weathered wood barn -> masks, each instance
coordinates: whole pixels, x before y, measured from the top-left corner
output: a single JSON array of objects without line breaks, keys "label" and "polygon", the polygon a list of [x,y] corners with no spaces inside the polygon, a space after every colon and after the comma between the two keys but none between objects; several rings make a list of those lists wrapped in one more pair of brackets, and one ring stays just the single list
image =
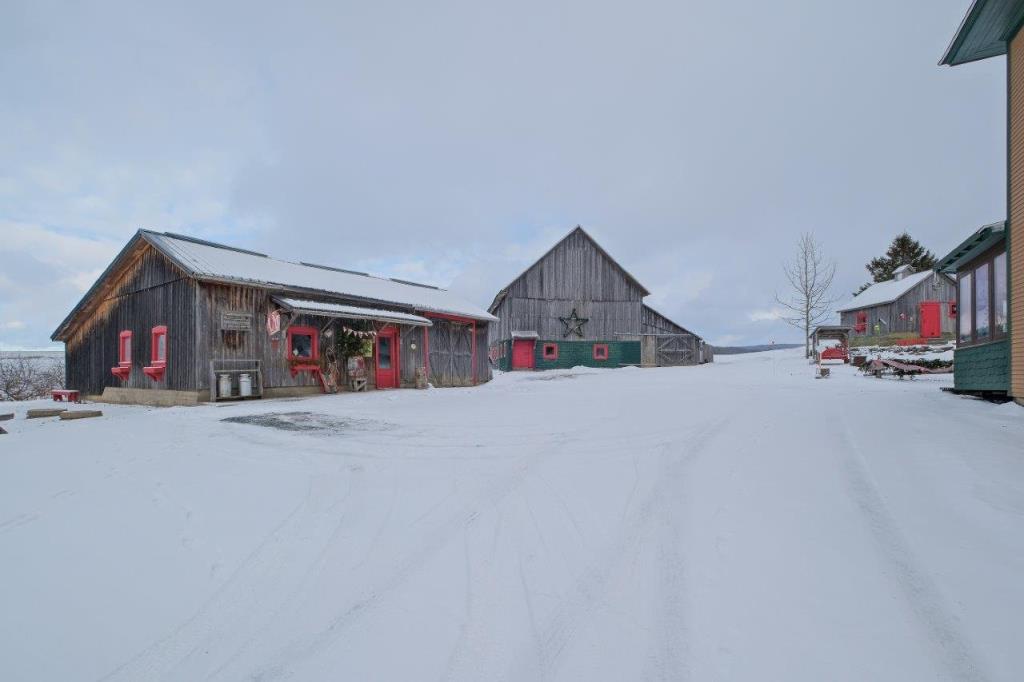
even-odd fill
[{"label": "weathered wood barn", "polygon": [[67,386],[108,401],[159,404],[185,404],[211,399],[303,394],[310,392],[420,386],[469,386],[492,378],[486,350],[489,327],[496,317],[440,288],[319,265],[278,260],[265,255],[175,234],[138,231],[53,334],[53,340],[65,342]]},{"label": "weathered wood barn", "polygon": [[500,320],[491,325],[490,354],[500,369],[541,369],[564,368],[582,365],[595,367],[689,365],[711,361],[711,349],[701,338],[643,303],[649,291],[616,261],[582,227],[577,227],[496,295],[488,310]]},{"label": "weathered wood barn", "polygon": [[956,313],[956,294],[955,283],[948,276],[931,271],[915,273],[909,264],[896,269],[893,279],[875,283],[857,295],[847,304],[839,309],[842,325],[852,327],[854,340],[867,338],[893,336],[902,337],[937,338],[952,335],[955,329]]}]

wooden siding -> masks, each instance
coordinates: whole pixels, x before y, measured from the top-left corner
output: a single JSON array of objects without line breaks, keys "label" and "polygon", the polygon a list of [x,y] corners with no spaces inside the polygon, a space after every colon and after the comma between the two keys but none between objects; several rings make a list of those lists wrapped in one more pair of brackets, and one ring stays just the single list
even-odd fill
[{"label": "wooden siding", "polygon": [[[196,332],[197,362],[195,367],[197,387],[202,391],[210,388],[210,360],[241,360],[254,359],[262,361],[264,387],[315,386],[317,380],[305,371],[292,377],[286,354],[284,334],[275,349],[265,327],[267,314],[278,307],[270,299],[270,292],[253,287],[202,283],[197,293],[198,322]],[[247,331],[221,331],[221,314],[226,313],[249,313],[252,317],[252,327]],[[322,320],[299,316],[288,323],[292,325],[322,326]]]},{"label": "wooden siding", "polygon": [[850,311],[841,312],[841,324],[853,327],[857,321],[857,313],[861,311],[867,312],[867,326],[865,332],[853,332],[854,337],[875,336],[874,328],[877,322],[880,327],[879,336],[899,333],[920,334],[920,303],[924,301],[940,301],[941,332],[946,335],[955,333],[955,319],[949,316],[949,304],[956,301],[956,284],[943,274],[936,278],[927,278],[894,302]]},{"label": "wooden siding", "polygon": [[1020,401],[1024,401],[1024,32],[1019,31],[1011,40],[1008,47],[1007,74],[1008,91],[1007,95],[1008,157],[1008,217],[1007,238],[1010,317],[1010,394]]},{"label": "wooden siding", "polygon": [[[105,387],[151,388],[177,390],[195,390],[195,284],[147,244],[138,250],[101,290],[96,291],[89,312],[83,312],[83,319],[68,335],[65,348],[67,386],[88,395],[100,395]],[[142,368],[151,362],[151,329],[159,324],[168,326],[166,371],[161,381],[155,381],[143,373]],[[122,330],[132,331],[132,369],[127,381],[123,382],[111,374],[111,368],[118,365],[119,335]]]},{"label": "wooden siding", "polygon": [[646,366],[664,366],[693,365],[701,363],[700,341],[698,337],[646,305],[642,305],[641,313],[642,331],[645,335],[655,334],[670,335],[674,336],[644,336],[641,340],[642,363]]},{"label": "wooden siding", "polygon": [[[264,325],[268,313],[278,308],[270,299],[273,292],[245,286],[203,284],[200,288],[198,305],[200,322],[197,332],[197,347],[201,349],[197,360],[198,384],[201,389],[209,389],[209,363],[211,359],[260,359],[263,365],[265,387],[315,386],[317,382],[310,373],[300,373],[293,378],[287,358],[284,338],[274,347]],[[398,328],[400,337],[399,362],[399,377],[401,387],[415,387],[415,369],[425,366],[425,349],[429,347],[432,384],[440,387],[473,385],[473,375],[470,325],[435,319],[425,340],[423,327],[404,325],[390,325]],[[219,323],[222,312],[244,312],[253,314],[253,328],[251,332],[221,332]],[[477,349],[477,384],[491,379],[486,356],[487,325],[477,321],[478,335],[482,336]],[[289,321],[289,325],[308,325],[323,329],[340,323],[324,317],[300,315]],[[369,387],[375,386],[374,360],[368,359]],[[321,335],[321,356],[328,340]],[[336,298],[323,298],[330,302],[349,302]]]},{"label": "wooden siding", "polygon": [[[542,339],[564,339],[565,326],[558,318],[569,316],[574,308],[579,316],[589,320],[583,327],[583,340],[621,339],[617,333],[638,334],[641,328],[641,302],[645,292],[623,273],[622,269],[604,254],[584,232],[576,231],[509,285],[494,313],[501,320],[493,325],[491,343],[511,338],[512,331],[536,331]],[[574,334],[569,340],[580,340]]]},{"label": "wooden siding", "polygon": [[[430,382],[435,386],[467,386],[473,384],[472,325],[441,319],[433,319],[433,326],[428,330],[429,342],[429,372]],[[485,347],[478,347],[477,354],[486,354]]]}]

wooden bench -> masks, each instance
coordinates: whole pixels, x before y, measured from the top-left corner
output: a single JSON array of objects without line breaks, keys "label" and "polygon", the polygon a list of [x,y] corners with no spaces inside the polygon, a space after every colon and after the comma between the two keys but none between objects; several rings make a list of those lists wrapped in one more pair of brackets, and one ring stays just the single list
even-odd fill
[{"label": "wooden bench", "polygon": [[54,389],[51,394],[52,396],[52,400],[56,402],[68,402],[81,403],[79,390],[62,389]]}]

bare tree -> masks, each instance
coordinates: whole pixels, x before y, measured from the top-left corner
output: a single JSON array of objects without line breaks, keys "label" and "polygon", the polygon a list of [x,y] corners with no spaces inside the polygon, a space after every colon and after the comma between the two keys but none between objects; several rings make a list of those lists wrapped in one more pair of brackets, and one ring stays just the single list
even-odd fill
[{"label": "bare tree", "polygon": [[784,297],[776,294],[775,301],[788,311],[781,318],[789,324],[803,330],[805,342],[805,357],[811,357],[810,334],[812,328],[831,314],[831,308],[836,299],[829,294],[836,267],[834,262],[825,260],[820,244],[815,240],[813,233],[803,233],[799,240],[796,257],[793,262],[784,264],[784,271],[790,286],[789,295]]},{"label": "bare tree", "polygon": [[44,359],[20,356],[0,357],[0,401],[13,401],[28,400],[47,396],[52,388],[63,388],[64,376],[64,362],[52,362]]}]

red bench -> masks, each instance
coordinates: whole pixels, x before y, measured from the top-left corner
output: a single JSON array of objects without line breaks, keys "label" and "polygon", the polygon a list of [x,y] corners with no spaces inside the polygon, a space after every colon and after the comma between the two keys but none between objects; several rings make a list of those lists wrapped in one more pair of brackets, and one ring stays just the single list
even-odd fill
[{"label": "red bench", "polygon": [[62,389],[54,389],[51,394],[52,396],[52,400],[56,402],[69,402],[80,403],[80,394],[78,390]]}]

